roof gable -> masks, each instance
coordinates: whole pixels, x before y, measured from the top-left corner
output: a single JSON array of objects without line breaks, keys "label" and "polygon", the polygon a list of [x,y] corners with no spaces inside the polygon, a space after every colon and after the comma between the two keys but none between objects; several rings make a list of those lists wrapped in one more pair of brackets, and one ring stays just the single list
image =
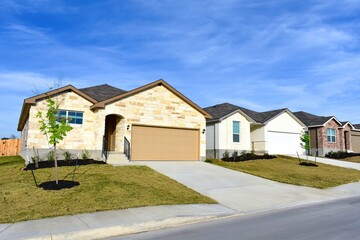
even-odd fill
[{"label": "roof gable", "polygon": [[279,116],[280,116],[285,113],[287,114],[303,127],[306,127],[305,123],[304,123],[298,118],[288,109],[282,109],[284,110],[278,113],[278,114],[274,116],[270,119],[265,122],[265,124],[266,124],[275,119]]},{"label": "roof gable", "polygon": [[213,117],[214,118],[210,121],[218,120],[219,121],[231,115],[237,111],[244,115],[253,122],[256,123],[261,123],[265,124],[269,121],[275,117],[288,109],[286,108],[274,110],[263,112],[258,112],[254,111],[241,107],[228,103],[221,103],[223,104],[219,104],[212,106],[204,108],[204,110],[210,113]]},{"label": "roof gable", "polygon": [[120,100],[134,95],[152,88],[158,86],[163,86],[175,95],[181,99],[195,109],[205,116],[207,118],[212,118],[212,116],[201,108],[196,104],[182,94],[163,80],[161,79],[158,80],[143,86],[121,94],[115,96],[98,102],[91,106],[91,109],[101,108],[105,108],[105,106],[112,103]]},{"label": "roof gable", "polygon": [[228,103],[222,103],[224,104],[220,104],[204,108],[202,108],[212,116],[212,117],[211,121],[215,121],[220,120],[227,116],[229,116],[233,114],[239,110],[239,107]]},{"label": "roof gable", "polygon": [[71,91],[74,92],[92,103],[96,103],[97,102],[95,99],[83,92],[78,90],[78,89],[71,85],[68,85],[63,87],[53,90],[25,99],[23,105],[20,116],[17,130],[20,131],[22,130],[26,122],[26,120],[28,116],[30,108],[31,105],[35,105],[37,101],[39,101],[49,97],[51,97],[58,94],[62,94],[62,93]]}]

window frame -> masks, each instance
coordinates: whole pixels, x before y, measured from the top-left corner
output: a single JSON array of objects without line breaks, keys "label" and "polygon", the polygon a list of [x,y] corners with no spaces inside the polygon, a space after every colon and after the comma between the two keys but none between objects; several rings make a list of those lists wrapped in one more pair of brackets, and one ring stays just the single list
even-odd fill
[{"label": "window frame", "polygon": [[[84,116],[84,112],[80,111],[69,110],[59,109],[57,115],[57,122],[60,122],[62,118],[66,119],[66,122],[70,124],[77,125],[83,125]],[[65,115],[60,113],[65,112]],[[81,116],[78,116],[78,114],[81,114]],[[70,113],[72,114],[69,114]]]},{"label": "window frame", "polygon": [[327,128],[327,141],[330,143],[336,143],[336,129],[332,128]]},{"label": "window frame", "polygon": [[[235,121],[235,119],[232,123],[232,133],[233,143],[240,143],[240,121]],[[235,132],[236,129],[235,128],[235,123],[239,124],[238,125],[238,129],[237,130],[239,131]]]}]

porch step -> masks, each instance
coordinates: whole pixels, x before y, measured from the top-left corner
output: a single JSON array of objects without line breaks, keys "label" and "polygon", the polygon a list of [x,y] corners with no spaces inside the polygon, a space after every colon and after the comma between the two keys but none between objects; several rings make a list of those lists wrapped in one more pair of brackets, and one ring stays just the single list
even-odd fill
[{"label": "porch step", "polygon": [[129,164],[129,161],[125,155],[126,154],[115,152],[109,152],[108,155],[107,163],[113,165],[122,165]]}]

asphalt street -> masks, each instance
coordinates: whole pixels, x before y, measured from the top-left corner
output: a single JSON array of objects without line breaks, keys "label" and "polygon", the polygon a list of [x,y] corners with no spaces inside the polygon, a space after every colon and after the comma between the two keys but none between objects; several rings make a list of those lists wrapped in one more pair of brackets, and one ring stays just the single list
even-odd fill
[{"label": "asphalt street", "polygon": [[139,239],[176,240],[192,239],[201,240],[225,240],[240,239],[245,240],[278,239],[293,239],[297,240],[314,239],[359,239],[360,231],[360,197],[353,197],[334,201],[329,201],[319,204],[315,204],[292,208],[240,216],[224,219],[188,225],[155,231],[126,236],[111,238],[113,240],[141,240]]}]

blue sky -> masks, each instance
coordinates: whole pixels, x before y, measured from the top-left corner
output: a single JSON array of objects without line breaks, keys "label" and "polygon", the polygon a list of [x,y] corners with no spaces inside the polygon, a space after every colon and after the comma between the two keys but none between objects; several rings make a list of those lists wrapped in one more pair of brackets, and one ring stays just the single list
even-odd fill
[{"label": "blue sky", "polygon": [[133,0],[74,1],[48,0],[0,0],[0,97],[1,103],[0,137],[6,137],[12,134],[20,135],[16,130],[23,99],[34,95],[34,88],[43,93],[58,77],[63,76],[63,85],[71,84],[79,88],[106,83],[127,90],[162,78],[202,107],[228,102],[258,111],[263,111],[287,107],[294,111],[302,110],[321,115],[335,115],[341,120],[348,120],[354,123],[360,123],[360,43],[360,0],[299,1],[233,0]]}]

